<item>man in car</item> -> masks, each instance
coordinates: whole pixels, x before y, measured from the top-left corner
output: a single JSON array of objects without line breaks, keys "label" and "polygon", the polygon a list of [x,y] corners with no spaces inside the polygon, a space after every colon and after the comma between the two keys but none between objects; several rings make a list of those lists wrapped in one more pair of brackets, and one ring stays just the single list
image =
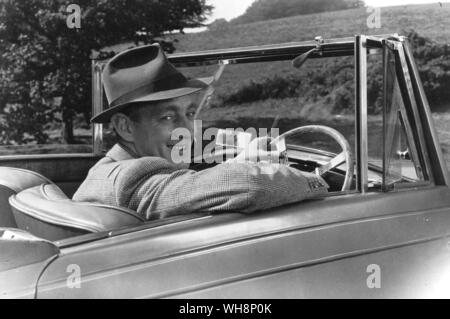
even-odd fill
[{"label": "man in car", "polygon": [[307,173],[279,164],[266,164],[247,160],[264,157],[268,152],[258,148],[252,153],[240,154],[235,159],[198,172],[188,168],[190,164],[173,162],[172,153],[182,154],[185,150],[175,141],[171,139],[172,131],[178,128],[185,128],[192,132],[194,119],[198,105],[208,87],[213,82],[212,78],[188,79],[169,63],[159,45],[149,45],[121,52],[108,62],[103,73],[104,86],[109,105],[107,109],[92,119],[93,123],[111,123],[120,141],[90,170],[88,176],[72,198],[77,201],[93,202],[127,208],[136,211],[147,219],[156,219],[195,212],[217,212],[230,211],[251,212],[294,202],[326,194],[328,185],[321,177],[311,173]]}]

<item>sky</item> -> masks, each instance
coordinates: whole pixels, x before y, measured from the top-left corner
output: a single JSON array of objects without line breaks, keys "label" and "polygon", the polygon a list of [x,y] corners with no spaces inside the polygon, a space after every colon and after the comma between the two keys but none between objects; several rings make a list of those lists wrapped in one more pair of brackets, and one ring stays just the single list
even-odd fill
[{"label": "sky", "polygon": [[[244,13],[245,11],[255,0],[207,0],[207,3],[213,5],[215,8],[213,12],[212,17],[208,20],[211,22],[217,19],[224,18],[228,20],[232,19]],[[411,4],[438,3],[438,1],[434,0],[365,0],[366,5],[376,7],[391,6]],[[448,1],[439,1],[442,2],[449,2]]]}]

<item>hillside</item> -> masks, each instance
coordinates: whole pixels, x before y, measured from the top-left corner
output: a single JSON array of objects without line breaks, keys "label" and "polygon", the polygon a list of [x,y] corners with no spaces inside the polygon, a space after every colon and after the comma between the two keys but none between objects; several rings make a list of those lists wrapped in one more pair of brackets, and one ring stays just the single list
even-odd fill
[{"label": "hillside", "polygon": [[256,0],[248,7],[244,14],[230,21],[233,24],[242,24],[269,20],[295,16],[300,15],[304,15],[322,12],[327,12],[355,8],[364,6],[364,2],[360,0]]},{"label": "hillside", "polygon": [[368,29],[366,20],[369,15],[366,8],[362,8],[298,16],[240,25],[229,24],[226,28],[193,34],[179,35],[175,37],[180,41],[176,44],[177,52],[181,52],[234,47],[296,41],[310,40],[319,35],[328,38],[351,36],[358,33],[367,34],[401,33],[406,30],[413,29],[421,35],[440,42],[450,43],[450,3],[442,3],[442,9],[436,1],[436,4],[420,5],[411,5],[381,8],[381,29]]}]

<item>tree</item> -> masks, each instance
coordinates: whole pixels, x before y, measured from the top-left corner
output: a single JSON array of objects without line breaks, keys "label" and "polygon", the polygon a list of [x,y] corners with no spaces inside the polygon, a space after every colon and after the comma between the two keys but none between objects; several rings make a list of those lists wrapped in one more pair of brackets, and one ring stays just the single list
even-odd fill
[{"label": "tree", "polygon": [[201,26],[212,9],[204,0],[76,0],[77,4],[81,10],[80,27],[69,28],[68,22],[75,11],[66,12],[71,1],[55,0],[1,0],[0,5],[0,140],[1,144],[16,144],[34,141],[41,143],[47,139],[45,129],[52,120],[59,119],[63,124],[63,140],[68,143],[74,143],[73,121],[76,114],[82,114],[89,119],[91,100],[91,81],[90,74],[91,54],[95,51],[102,57],[111,56],[115,52],[107,52],[104,48],[131,41],[136,45],[160,41],[167,52],[175,51],[174,44],[165,38],[166,32]]},{"label": "tree", "polygon": [[426,94],[432,108],[434,107],[438,108],[448,104],[450,100],[450,45],[443,43],[437,43],[428,38],[421,36],[413,30],[409,30],[408,35],[416,62],[418,66],[419,72],[424,88]]},{"label": "tree", "polygon": [[315,13],[348,9],[363,6],[365,2],[358,0],[256,0],[246,11],[244,14],[231,21],[233,23],[242,24],[287,17]]}]

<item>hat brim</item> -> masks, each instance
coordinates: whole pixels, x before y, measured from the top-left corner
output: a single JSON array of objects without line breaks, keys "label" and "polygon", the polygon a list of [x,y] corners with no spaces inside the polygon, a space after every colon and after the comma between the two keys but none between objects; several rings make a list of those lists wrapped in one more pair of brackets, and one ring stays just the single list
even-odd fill
[{"label": "hat brim", "polygon": [[167,100],[176,98],[184,96],[198,92],[206,88],[212,84],[214,80],[214,77],[208,77],[206,78],[201,78],[188,80],[183,87],[164,91],[156,92],[136,98],[125,103],[119,104],[108,109],[93,117],[91,120],[92,123],[109,123],[111,116],[130,106],[135,103],[144,102],[153,102]]}]

